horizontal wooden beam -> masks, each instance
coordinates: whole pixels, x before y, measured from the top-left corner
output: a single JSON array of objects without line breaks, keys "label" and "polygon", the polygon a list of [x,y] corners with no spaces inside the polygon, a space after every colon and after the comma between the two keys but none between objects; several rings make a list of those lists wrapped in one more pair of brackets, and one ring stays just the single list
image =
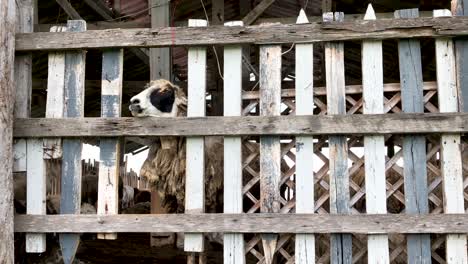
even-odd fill
[{"label": "horizontal wooden beam", "polygon": [[122,47],[159,47],[199,45],[255,44],[307,43],[311,42],[357,40],[362,39],[381,39],[453,36],[462,35],[468,35],[468,17],[452,17],[445,18],[388,19],[369,21],[360,20],[338,23],[334,22],[303,24],[292,24],[286,25],[280,24],[240,27],[232,27],[216,26],[191,28],[185,27],[168,27],[149,29],[125,29],[91,30],[84,32],[63,32],[59,33],[49,32],[28,33],[16,34],[16,51],[83,49]]},{"label": "horizontal wooden beam", "polygon": [[[345,90],[346,94],[362,94],[363,90],[362,85],[346,85]],[[400,83],[389,83],[384,85],[384,92],[399,92],[401,89]],[[248,100],[259,99],[259,91],[243,91],[242,98],[244,100]],[[281,89],[281,98],[295,97],[296,93],[294,87],[293,89],[287,88],[289,89]],[[424,90],[427,91],[433,90],[437,90],[437,86],[436,82],[424,82]],[[326,95],[326,87],[314,87],[314,95],[318,96],[322,96]],[[291,86],[295,86],[293,82],[286,82],[291,84]],[[283,83],[283,87],[288,85]]]},{"label": "horizontal wooden beam", "polygon": [[131,136],[162,136],[166,135],[181,136],[217,136],[228,135],[233,136],[256,135],[342,135],[355,134],[366,135],[440,133],[468,133],[468,113],[445,113],[443,114],[411,114],[345,115],[297,116],[283,116],[261,117],[256,116],[236,117],[202,117],[180,118],[157,118],[153,117],[135,118],[60,118],[49,119],[43,118],[32,118],[16,119],[14,125],[14,138],[22,138],[39,137],[43,138],[58,137],[108,137]]},{"label": "horizontal wooden beam", "polygon": [[[123,22],[119,21],[87,21],[87,30],[98,30],[123,28],[150,28],[151,26],[150,22],[140,21],[127,21]],[[283,17],[281,18],[259,18],[251,25],[258,25],[268,23],[295,24],[298,17]],[[66,24],[34,24],[34,32],[49,32],[52,26],[66,26]],[[362,20],[364,15],[362,14],[345,14],[345,21]],[[376,15],[378,19],[390,19],[394,17],[394,12],[389,12],[387,13],[377,13]],[[311,22],[320,22],[323,20],[322,16],[309,16],[308,19]],[[174,25],[177,27],[183,27],[188,25],[187,21],[174,21]],[[432,11],[424,11],[420,12],[420,17],[432,17]]]},{"label": "horizontal wooden beam", "polygon": [[[149,81],[124,81],[123,84],[126,93],[138,93],[142,91],[148,82]],[[295,97],[294,82],[286,81],[281,84],[283,88],[280,95],[284,98]],[[360,94],[363,92],[362,85],[346,85],[345,90],[346,94]],[[242,100],[250,100],[259,99],[259,91],[243,91],[242,96]],[[47,89],[47,80],[43,79],[33,79],[33,90],[40,89],[44,90]],[[384,85],[384,92],[398,92],[401,90],[400,83],[389,83]],[[101,87],[101,80],[86,80],[86,88],[95,89]],[[436,82],[425,82],[423,87],[425,91],[437,90],[437,86]],[[314,87],[314,95],[318,96],[322,96],[326,95],[326,87]],[[186,82],[176,82],[174,83],[182,88],[186,88],[187,85]],[[255,85],[257,82],[250,82],[251,85]]]},{"label": "horizontal wooden beam", "polygon": [[15,232],[42,233],[103,233],[126,232],[177,232],[208,233],[212,232],[233,233],[346,233],[369,234],[390,234],[394,233],[405,234],[430,233],[440,234],[451,233],[468,233],[468,214],[441,214],[419,215],[390,214],[384,215],[365,215],[294,214],[163,214],[143,215],[15,215]]}]

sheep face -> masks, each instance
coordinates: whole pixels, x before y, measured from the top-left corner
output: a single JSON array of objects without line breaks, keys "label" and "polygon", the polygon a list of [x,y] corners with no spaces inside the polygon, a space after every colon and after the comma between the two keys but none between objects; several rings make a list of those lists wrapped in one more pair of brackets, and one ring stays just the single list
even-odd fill
[{"label": "sheep face", "polygon": [[181,93],[180,88],[174,85],[170,82],[166,80],[157,80],[155,81],[151,81],[142,92],[131,98],[129,109],[134,117],[140,117],[148,116],[161,117],[176,117],[178,114],[178,105],[183,103],[179,95]]}]

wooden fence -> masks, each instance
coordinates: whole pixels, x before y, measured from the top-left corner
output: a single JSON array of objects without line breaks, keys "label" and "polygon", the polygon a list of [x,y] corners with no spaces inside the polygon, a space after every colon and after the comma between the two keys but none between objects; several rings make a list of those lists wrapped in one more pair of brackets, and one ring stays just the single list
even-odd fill
[{"label": "wooden fence", "polygon": [[[280,263],[353,263],[367,261],[373,263],[467,263],[468,215],[465,210],[468,199],[468,149],[460,137],[468,131],[468,114],[460,112],[455,53],[452,37],[468,34],[468,18],[454,17],[446,10],[434,11],[435,18],[417,18],[418,10],[403,10],[395,13],[396,19],[377,20],[371,7],[363,20],[343,21],[343,13],[326,13],[323,23],[309,23],[302,12],[296,25],[272,25],[244,27],[238,23],[209,27],[204,20],[189,20],[189,28],[125,29],[86,31],[83,21],[71,21],[61,32],[16,34],[16,52],[48,50],[52,58],[63,57],[59,64],[63,88],[67,104],[63,116],[49,116],[43,119],[16,118],[14,124],[14,138],[26,138],[26,144],[42,145],[41,138],[62,138],[62,152],[65,171],[62,176],[62,211],[68,215],[45,216],[44,204],[29,205],[30,201],[45,195],[45,189],[28,187],[28,214],[15,216],[15,231],[28,233],[27,252],[42,252],[45,248],[44,232],[59,232],[66,261],[72,259],[78,241],[77,233],[90,232],[102,233],[99,238],[115,239],[117,232],[185,232],[185,251],[201,253],[204,249],[202,232],[224,232],[224,263],[245,263],[246,258],[255,259],[257,263],[271,263],[275,259]],[[133,216],[117,215],[118,138],[126,135],[139,136],[172,135],[187,136],[186,214]],[[188,118],[151,118],[143,120],[119,117],[122,82],[122,47],[163,47],[188,45]],[[224,214],[204,214],[203,152],[203,136],[225,135],[225,176]],[[81,137],[101,137],[101,156],[98,215],[72,215],[79,212],[80,159]],[[205,117],[205,97],[206,45],[224,45],[224,82],[225,92],[224,117]],[[83,118],[84,70],[84,49],[103,48],[102,118]],[[259,91],[242,92],[242,54],[240,44],[259,44],[260,54]],[[345,86],[343,40],[362,40],[362,86]],[[401,84],[383,84],[383,39],[398,39]],[[423,83],[419,37],[433,37],[436,43],[437,83]],[[295,43],[296,63],[295,90],[281,90],[282,43]],[[313,87],[313,55],[315,42],[325,42],[326,87]],[[28,171],[28,179],[42,180],[45,175]],[[396,143],[396,153],[387,152],[389,140]],[[249,153],[242,157],[242,147]]]}]

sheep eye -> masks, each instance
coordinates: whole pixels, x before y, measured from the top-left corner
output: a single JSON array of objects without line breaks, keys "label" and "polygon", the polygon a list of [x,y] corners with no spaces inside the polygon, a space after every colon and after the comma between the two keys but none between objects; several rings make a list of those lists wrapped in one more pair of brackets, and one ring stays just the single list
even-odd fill
[{"label": "sheep eye", "polygon": [[141,103],[140,102],[140,100],[139,99],[135,99],[130,103],[135,104]]}]

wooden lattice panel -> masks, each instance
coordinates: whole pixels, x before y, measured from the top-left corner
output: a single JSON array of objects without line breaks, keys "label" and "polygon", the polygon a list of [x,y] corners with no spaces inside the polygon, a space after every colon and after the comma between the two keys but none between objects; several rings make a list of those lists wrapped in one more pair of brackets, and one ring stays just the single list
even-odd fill
[{"label": "wooden lattice panel", "polygon": [[[394,151],[387,151],[386,162],[387,197],[388,213],[405,213],[402,137],[398,135],[385,136],[386,146]],[[363,142],[363,136],[350,136],[348,140],[348,151],[350,182],[350,205],[353,214],[365,214],[365,192]],[[258,139],[254,137],[244,138],[243,145],[243,156],[244,179],[248,178],[244,183],[244,212],[249,213],[259,212],[260,201],[259,192],[259,171],[258,160],[260,154],[258,148]],[[316,214],[329,214],[329,206],[330,190],[329,181],[328,136],[315,137],[314,149],[315,155],[312,160],[318,165],[314,165],[315,199]],[[443,213],[442,178],[440,167],[440,137],[432,135],[427,137],[427,163],[429,202],[430,212],[437,214]],[[295,159],[295,142],[294,137],[283,137],[282,142],[282,151],[283,159],[282,166],[281,197],[282,213],[295,213],[294,187]],[[406,235],[389,235],[390,263],[407,263]],[[279,263],[294,263],[294,236],[287,234],[282,234],[276,252]],[[258,235],[246,237],[246,249],[247,259],[254,259],[258,263],[264,263],[261,239]],[[329,235],[316,235],[316,263],[330,263],[330,240]],[[353,263],[367,263],[367,237],[363,235],[353,235]],[[384,96],[385,105],[384,109],[386,113],[401,113],[401,93],[397,91],[385,91]],[[431,239],[432,243],[432,259],[434,263],[445,263],[445,236],[433,235]],[[363,102],[362,93],[351,93],[346,96],[347,114],[362,114],[363,108]],[[425,113],[438,113],[437,91],[429,86],[424,92]],[[327,115],[326,96],[317,96],[313,98],[315,103],[314,114],[321,115]],[[295,100],[291,97],[283,97],[282,102],[282,115],[295,115]],[[258,115],[258,99],[244,100],[243,115]],[[465,202],[468,206],[468,165],[465,161],[463,165],[465,176],[464,184],[465,192]],[[465,143],[464,152],[465,158],[468,154],[468,148]]]}]

